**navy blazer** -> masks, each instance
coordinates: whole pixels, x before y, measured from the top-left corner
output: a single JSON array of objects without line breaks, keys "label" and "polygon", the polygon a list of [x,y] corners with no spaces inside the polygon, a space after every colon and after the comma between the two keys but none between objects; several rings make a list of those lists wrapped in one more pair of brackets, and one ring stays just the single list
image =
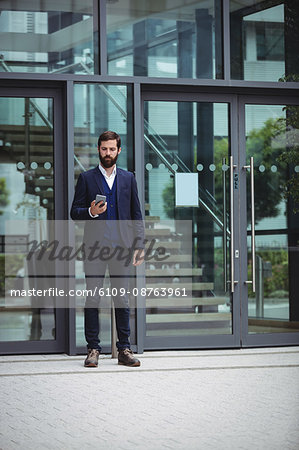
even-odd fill
[{"label": "navy blazer", "polygon": [[[117,198],[118,220],[119,220],[121,237],[124,243],[127,248],[131,247],[136,237],[137,243],[136,248],[144,248],[144,225],[139,201],[136,181],[134,175],[130,172],[118,168],[116,169],[117,185]],[[91,229],[95,230],[95,225],[98,231],[96,236],[100,244],[103,237],[103,227],[106,223],[107,215],[107,211],[95,218],[91,217],[88,210],[93,200],[95,200],[97,194],[104,195],[104,191],[101,174],[98,166],[80,174],[77,183],[70,214],[73,220],[86,220],[84,232],[84,241],[91,239],[90,235]]]}]

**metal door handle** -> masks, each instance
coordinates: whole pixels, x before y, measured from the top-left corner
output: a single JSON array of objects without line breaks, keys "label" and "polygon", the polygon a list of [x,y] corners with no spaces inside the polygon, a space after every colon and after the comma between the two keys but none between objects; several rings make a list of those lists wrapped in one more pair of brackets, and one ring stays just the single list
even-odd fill
[{"label": "metal door handle", "polygon": [[253,157],[250,157],[250,165],[247,165],[243,166],[243,169],[250,169],[250,177],[251,183],[250,181],[251,191],[251,243],[252,265],[252,280],[246,280],[245,283],[248,284],[252,284],[252,291],[255,292],[256,290],[256,257],[255,234],[255,214],[254,207],[255,203],[254,194],[254,161]]},{"label": "metal door handle", "polygon": [[230,156],[230,226],[231,230],[230,231],[231,241],[230,245],[231,265],[231,293],[234,293],[234,286],[238,283],[234,278],[234,256],[235,258],[234,251],[234,170],[237,166],[233,164],[233,158],[234,157]]},{"label": "metal door handle", "polygon": [[[223,254],[224,276],[224,292],[227,292],[227,224],[226,203],[226,172],[224,169],[222,173],[223,191]],[[223,158],[222,162],[224,166],[225,164],[226,166],[226,158]]]}]

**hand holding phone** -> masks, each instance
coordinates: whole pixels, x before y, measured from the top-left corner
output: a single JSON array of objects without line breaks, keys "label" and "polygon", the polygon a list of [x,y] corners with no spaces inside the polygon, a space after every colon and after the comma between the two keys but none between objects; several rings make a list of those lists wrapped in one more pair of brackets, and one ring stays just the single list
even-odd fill
[{"label": "hand holding phone", "polygon": [[92,216],[96,216],[106,211],[107,207],[106,200],[106,196],[104,195],[97,194],[96,197],[96,199],[92,201],[90,208],[90,212]]},{"label": "hand holding phone", "polygon": [[95,205],[96,205],[101,202],[104,204],[100,206],[103,206],[105,204],[106,200],[106,196],[104,195],[97,194],[96,197],[95,201]]}]

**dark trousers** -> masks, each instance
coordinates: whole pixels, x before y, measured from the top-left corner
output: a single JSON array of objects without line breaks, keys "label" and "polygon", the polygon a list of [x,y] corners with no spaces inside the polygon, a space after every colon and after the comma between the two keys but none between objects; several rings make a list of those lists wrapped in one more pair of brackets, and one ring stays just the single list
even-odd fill
[{"label": "dark trousers", "polygon": [[[125,266],[124,261],[118,261],[116,257],[107,261],[98,260],[95,262],[85,264],[86,289],[92,291],[96,295],[87,295],[84,311],[84,318],[85,336],[87,343],[87,348],[97,349],[101,351],[99,335],[99,317],[98,310],[101,298],[99,294],[99,289],[102,288],[105,276],[106,268],[108,265],[109,270],[111,290],[118,295],[113,296],[115,311],[116,324],[118,339],[117,346],[118,350],[127,348],[131,348],[129,340],[130,334],[130,326],[129,322],[130,314],[129,301],[127,292],[129,285],[129,276],[131,272],[131,266]],[[104,289],[104,295],[107,293]],[[125,295],[120,295],[124,293],[125,291]]]}]

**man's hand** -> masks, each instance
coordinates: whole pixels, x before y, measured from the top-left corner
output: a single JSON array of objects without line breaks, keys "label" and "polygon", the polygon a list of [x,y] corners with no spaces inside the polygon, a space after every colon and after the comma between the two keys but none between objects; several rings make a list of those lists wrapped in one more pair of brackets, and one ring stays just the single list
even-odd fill
[{"label": "man's hand", "polygon": [[144,250],[142,249],[136,249],[135,251],[134,249],[133,259],[133,263],[131,263],[135,266],[138,266],[142,264],[144,260],[144,255],[145,257]]},{"label": "man's hand", "polygon": [[94,200],[91,202],[90,211],[93,216],[101,214],[105,212],[107,208],[107,202],[103,205],[102,201],[97,204],[95,204],[95,200]]}]

